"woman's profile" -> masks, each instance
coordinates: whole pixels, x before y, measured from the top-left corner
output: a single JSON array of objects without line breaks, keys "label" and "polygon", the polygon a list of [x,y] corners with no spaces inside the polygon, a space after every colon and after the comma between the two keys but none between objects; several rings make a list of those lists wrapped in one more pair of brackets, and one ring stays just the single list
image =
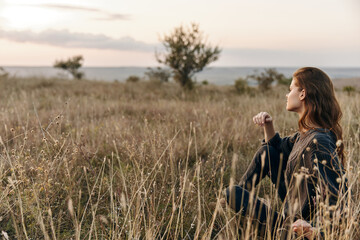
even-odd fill
[{"label": "woman's profile", "polygon": [[[336,98],[333,85],[329,77],[321,69],[310,67],[299,68],[294,74],[287,97],[286,110],[298,113],[299,118],[298,125],[299,129],[295,134],[282,138],[274,131],[273,118],[268,112],[261,112],[252,118],[256,125],[263,127],[265,137],[261,146],[255,154],[245,173],[237,186],[231,186],[226,189],[226,200],[230,207],[236,211],[255,220],[259,227],[266,227],[270,230],[272,238],[279,237],[279,229],[284,229],[282,238],[290,231],[305,235],[308,239],[312,239],[317,235],[321,235],[321,230],[315,227],[316,215],[319,203],[326,203],[328,207],[338,205],[339,195],[346,192],[345,166],[345,162],[343,138],[340,122],[342,114],[339,104]],[[275,186],[278,194],[283,203],[281,211],[275,211],[269,206],[265,204],[251,194],[257,184],[267,175]],[[328,217],[331,218],[331,211]]]}]

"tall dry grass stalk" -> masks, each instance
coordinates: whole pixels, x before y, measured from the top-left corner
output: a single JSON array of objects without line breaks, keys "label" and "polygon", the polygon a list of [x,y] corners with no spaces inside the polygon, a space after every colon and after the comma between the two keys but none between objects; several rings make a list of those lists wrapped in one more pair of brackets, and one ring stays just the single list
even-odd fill
[{"label": "tall dry grass stalk", "polygon": [[[228,239],[254,239],[256,234],[252,222],[248,219],[242,219],[231,211],[223,208],[220,201],[224,187],[237,183],[259,145],[263,132],[251,123],[252,116],[264,109],[274,116],[276,128],[283,136],[294,132],[297,125],[296,115],[285,111],[285,89],[278,88],[265,94],[238,95],[229,87],[203,86],[190,93],[184,92],[175,85],[147,83],[128,84],[33,78],[29,79],[9,79],[0,81],[1,135],[0,188],[0,228],[4,237],[22,239]],[[346,213],[332,220],[340,226],[325,232],[326,239],[356,239],[360,237],[357,231],[359,219],[359,203],[360,109],[360,93],[350,96],[337,92],[344,114],[343,123],[348,161],[346,166],[350,189]],[[281,209],[281,204],[270,181],[263,181],[254,193],[263,198],[277,209]],[[326,208],[319,210],[326,220]],[[269,240],[268,228],[264,237]]]}]

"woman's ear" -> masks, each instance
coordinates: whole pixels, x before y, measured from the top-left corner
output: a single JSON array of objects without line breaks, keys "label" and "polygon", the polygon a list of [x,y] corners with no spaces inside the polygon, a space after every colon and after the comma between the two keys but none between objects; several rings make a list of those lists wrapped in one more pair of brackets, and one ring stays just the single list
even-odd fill
[{"label": "woman's ear", "polygon": [[301,101],[305,99],[306,95],[306,90],[304,89],[302,89],[300,93],[299,98]]}]

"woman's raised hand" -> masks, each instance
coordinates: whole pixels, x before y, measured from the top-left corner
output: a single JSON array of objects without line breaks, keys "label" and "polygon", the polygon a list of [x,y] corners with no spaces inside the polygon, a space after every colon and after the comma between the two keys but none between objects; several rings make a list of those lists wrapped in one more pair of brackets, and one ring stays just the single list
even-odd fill
[{"label": "woman's raised hand", "polygon": [[293,231],[297,233],[299,237],[300,236],[304,236],[309,240],[315,239],[314,238],[316,234],[316,229],[309,223],[308,222],[301,219],[298,219],[297,221],[292,224]]},{"label": "woman's raised hand", "polygon": [[265,124],[270,123],[272,123],[273,120],[271,116],[266,112],[261,112],[259,113],[253,117],[253,120],[254,124],[258,125],[259,126],[265,126]]}]

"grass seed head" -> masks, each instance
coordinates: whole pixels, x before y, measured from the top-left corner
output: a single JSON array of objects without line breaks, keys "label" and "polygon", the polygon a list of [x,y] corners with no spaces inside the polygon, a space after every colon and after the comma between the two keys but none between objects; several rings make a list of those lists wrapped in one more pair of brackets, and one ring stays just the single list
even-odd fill
[{"label": "grass seed head", "polygon": [[342,145],[342,140],[338,140],[336,143],[336,146],[339,147]]},{"label": "grass seed head", "polygon": [[73,202],[71,198],[69,198],[68,203],[68,210],[71,216],[74,217],[74,211]]}]

